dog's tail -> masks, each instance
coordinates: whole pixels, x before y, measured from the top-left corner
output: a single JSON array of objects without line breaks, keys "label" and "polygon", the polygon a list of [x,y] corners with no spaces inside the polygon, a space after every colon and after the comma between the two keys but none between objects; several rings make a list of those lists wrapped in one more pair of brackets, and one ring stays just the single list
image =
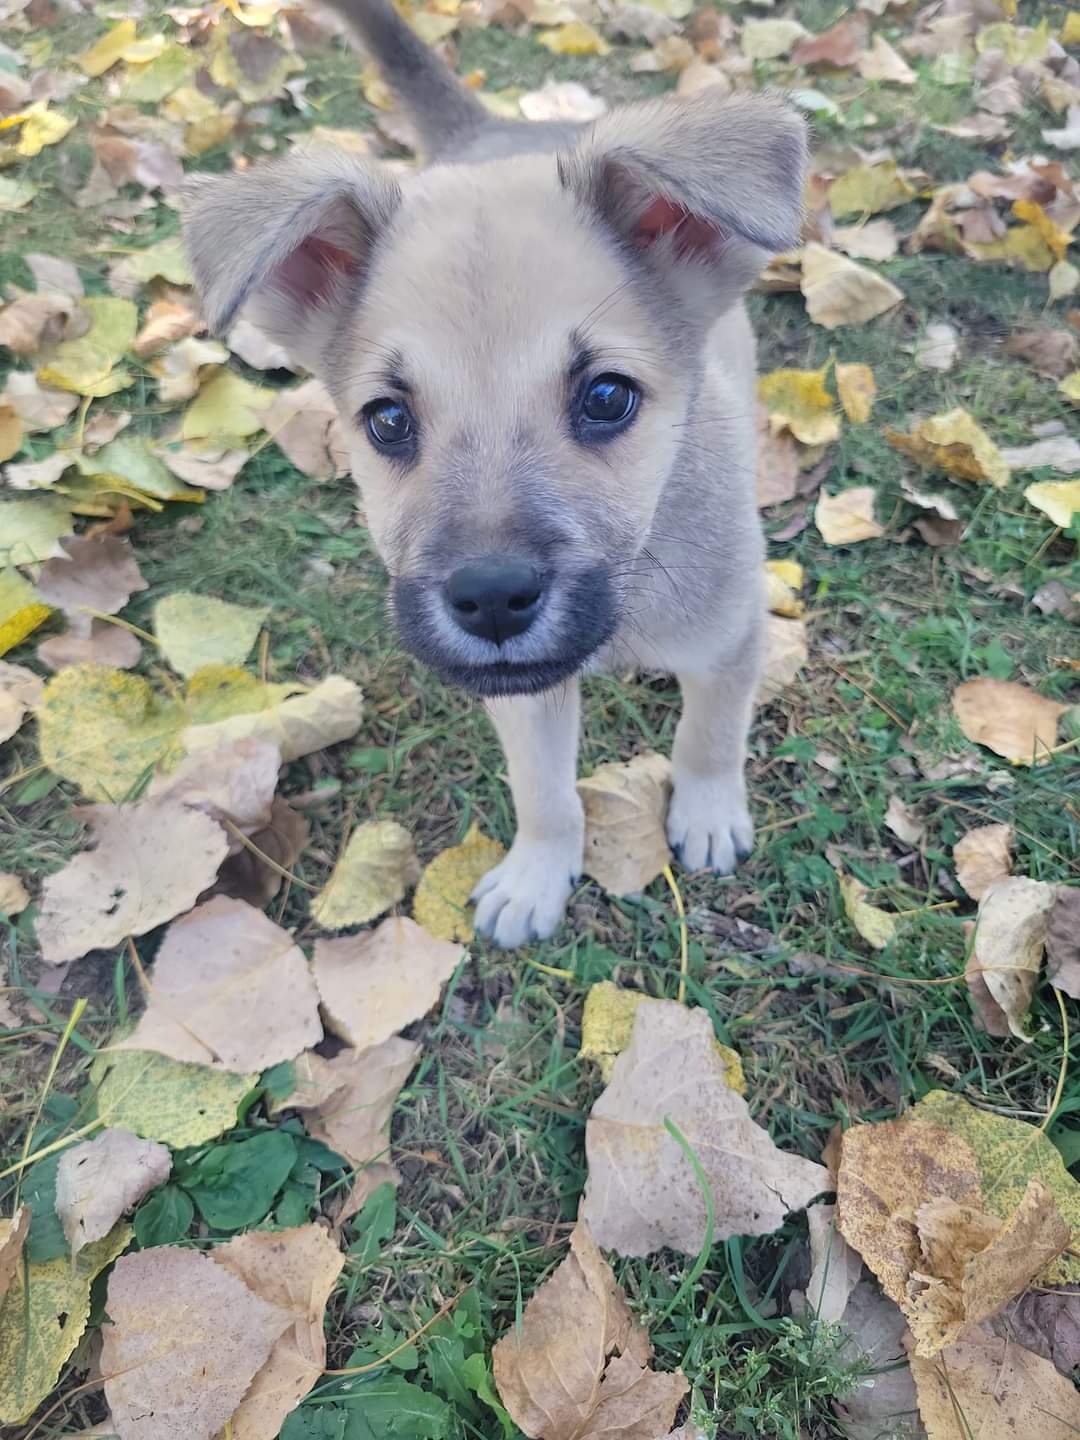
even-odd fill
[{"label": "dog's tail", "polygon": [[390,0],[324,0],[344,20],[364,50],[376,61],[386,82],[394,92],[413,123],[428,157],[436,156],[492,122],[489,112],[409,26]]}]

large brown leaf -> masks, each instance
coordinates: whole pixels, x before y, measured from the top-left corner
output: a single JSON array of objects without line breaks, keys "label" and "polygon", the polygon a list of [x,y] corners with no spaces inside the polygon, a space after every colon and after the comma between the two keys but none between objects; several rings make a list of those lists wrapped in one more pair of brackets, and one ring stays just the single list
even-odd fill
[{"label": "large brown leaf", "polygon": [[638,1008],[629,1047],[615,1060],[610,1084],[595,1103],[585,1131],[589,1172],[582,1212],[599,1244],[627,1255],[645,1255],[666,1246],[695,1255],[705,1241],[708,1209],[686,1149],[664,1123],[670,1122],[694,1154],[710,1186],[714,1218],[713,1238],[766,1234],[778,1228],[790,1211],[802,1208],[830,1186],[828,1171],[810,1160],[781,1150],[752,1118],[746,1100],[730,1088],[708,1013],[660,1000]]},{"label": "large brown leaf", "polygon": [[388,1130],[391,1114],[400,1089],[416,1061],[420,1046],[396,1036],[363,1051],[346,1049],[329,1061],[315,1054],[304,1054],[296,1063],[297,1089],[279,1108],[295,1108],[305,1112],[308,1131],[360,1167],[389,1154]]},{"label": "large brown leaf", "polygon": [[584,870],[613,895],[637,893],[658,876],[671,859],[664,827],[671,785],[671,762],[654,752],[645,752],[624,763],[606,763],[577,785],[586,814]]}]

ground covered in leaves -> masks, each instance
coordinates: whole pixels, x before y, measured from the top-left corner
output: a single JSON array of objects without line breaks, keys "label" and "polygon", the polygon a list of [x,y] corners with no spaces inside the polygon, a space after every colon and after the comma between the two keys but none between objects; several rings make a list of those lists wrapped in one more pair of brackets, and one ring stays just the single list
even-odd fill
[{"label": "ground covered in leaves", "polygon": [[808,0],[700,6],[689,0],[427,0],[411,21],[498,114],[589,119],[611,102],[704,86],[784,85],[816,129],[804,245],[773,263],[751,301],[761,341],[762,516],[770,538],[771,676],[751,744],[757,851],[734,879],[673,870],[660,829],[676,697],[667,679],[623,677],[589,682],[583,761],[592,871],[554,942],[506,956],[473,939],[463,898],[513,834],[499,751],[481,713],[397,651],[326,396],[249,326],[206,338],[179,241],[176,193],[184,171],[246,165],[312,139],[409,166],[411,134],[375,70],[347,51],[326,15],[268,2],[181,6],[0,2],[0,461],[0,1421],[8,1434],[310,1440],[599,1435],[964,1440],[1080,1432],[1080,1216],[1077,1048],[1080,483],[1076,150],[1080,149],[1080,12],[1031,0]]}]

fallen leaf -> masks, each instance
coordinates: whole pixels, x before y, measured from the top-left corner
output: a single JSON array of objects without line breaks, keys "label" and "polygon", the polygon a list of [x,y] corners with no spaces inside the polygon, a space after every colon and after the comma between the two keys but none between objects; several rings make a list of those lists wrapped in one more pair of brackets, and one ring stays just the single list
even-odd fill
[{"label": "fallen leaf", "polygon": [[1009,875],[1012,867],[1013,827],[1007,824],[992,824],[974,828],[963,835],[956,843],[953,850],[957,879],[963,889],[972,899],[980,900],[992,883]]},{"label": "fallen leaf", "polygon": [[526,1436],[552,1440],[571,1440],[588,1435],[663,1436],[670,1430],[679,1404],[688,1387],[683,1373],[661,1374],[648,1369],[652,1351],[646,1334],[636,1326],[613,1274],[593,1240],[588,1223],[582,1217],[571,1234],[569,1255],[530,1299],[519,1322],[498,1341],[491,1356],[497,1393],[518,1427]]},{"label": "fallen leaf", "polygon": [[521,96],[519,103],[522,115],[530,121],[566,121],[583,123],[596,119],[607,111],[607,103],[602,97],[595,95],[582,85],[571,81],[558,81],[550,79],[538,90],[527,92]]},{"label": "fallen leaf", "polygon": [[1080,912],[1080,888],[1059,885],[1056,889],[1056,900],[1050,913],[1046,941],[1047,963],[1047,977],[1055,988],[1076,999],[1080,999]]},{"label": "fallen leaf", "polygon": [[238,31],[222,27],[216,35],[209,67],[210,78],[218,85],[235,91],[245,105],[255,105],[285,93],[285,84],[290,76],[303,68],[303,62],[298,55],[291,53],[271,37],[248,29]]},{"label": "fallen leaf", "polygon": [[67,136],[76,123],[73,119],[50,109],[46,101],[35,101],[17,114],[8,116],[0,123],[5,127],[19,124],[19,135],[11,152],[16,157],[31,158],[40,154],[43,148],[56,144]]},{"label": "fallen leaf", "polygon": [[26,715],[38,707],[43,689],[43,681],[32,671],[22,666],[0,661],[0,744],[8,739],[17,731]]},{"label": "fallen leaf", "polygon": [[767,508],[795,498],[799,476],[799,463],[796,445],[790,434],[773,432],[766,407],[760,401],[756,403],[757,443],[756,497],[758,508]]},{"label": "fallen leaf", "polygon": [[554,54],[579,56],[592,55],[604,56],[610,52],[610,46],[592,26],[581,20],[572,20],[538,36],[538,41]]},{"label": "fallen leaf", "polygon": [[955,328],[946,321],[930,322],[913,349],[914,362],[919,368],[947,372],[954,368],[959,354],[959,335]]},{"label": "fallen leaf", "polygon": [[175,1149],[203,1144],[236,1125],[238,1108],[257,1080],[258,1074],[236,1075],[224,1070],[180,1062],[153,1052],[112,1049],[101,1053],[90,1074],[97,1084],[96,1107],[98,1117],[109,1125],[126,1128],[147,1139],[160,1141]]},{"label": "fallen leaf", "polygon": [[[696,1255],[707,1237],[707,1209],[698,1179],[684,1147],[691,1150],[710,1187],[714,1220],[712,1239],[772,1233],[790,1211],[804,1207],[832,1183],[824,1167],[775,1147],[767,1132],[754,1123],[745,1100],[730,1088],[707,1011],[657,1000],[636,1010],[631,1042],[615,1062],[610,1083],[594,1105],[586,1127],[588,1178],[581,1212],[600,1245],[624,1255],[646,1255],[665,1246]],[[682,1138],[682,1145],[667,1127],[669,1120]]]},{"label": "fallen leaf", "polygon": [[1048,290],[1051,301],[1057,301],[1073,294],[1080,286],[1080,269],[1066,260],[1062,260],[1053,265],[1048,273]]},{"label": "fallen leaf", "polygon": [[1017,332],[1007,339],[1004,346],[1005,353],[1029,364],[1044,378],[1062,380],[1075,364],[1077,355],[1080,350],[1080,341],[1070,331],[1041,328]]},{"label": "fallen leaf", "polygon": [[128,1130],[109,1128],[62,1152],[56,1174],[56,1209],[73,1257],[88,1244],[104,1238],[123,1215],[131,1210],[147,1193],[167,1181],[173,1166],[168,1148],[156,1142],[143,1140]]},{"label": "fallen leaf", "polygon": [[847,545],[882,536],[885,529],[873,518],[876,493],[872,486],[859,486],[834,494],[822,491],[816,503],[814,516],[816,527],[827,545]]},{"label": "fallen leaf", "polygon": [[858,226],[835,228],[832,236],[833,246],[856,260],[868,260],[880,262],[893,258],[898,250],[898,239],[894,224],[887,220],[872,220]]},{"label": "fallen leaf", "polygon": [[20,296],[0,310],[0,343],[17,356],[24,358],[55,346],[61,341],[77,338],[89,329],[89,320],[82,303],[66,295],[54,294],[30,294]]},{"label": "fallen leaf", "polygon": [[312,901],[311,914],[322,928],[333,930],[367,923],[403,899],[406,892],[420,877],[412,836],[395,821],[368,821],[355,830],[325,886]]},{"label": "fallen leaf", "polygon": [[796,591],[774,567],[786,562],[767,562],[765,569],[766,593],[766,603],[770,613],[790,617],[798,617],[802,615],[805,608]]},{"label": "fallen leaf", "polygon": [[860,935],[875,949],[885,949],[895,936],[897,922],[895,916],[866,902],[867,888],[853,876],[841,873],[837,876],[847,918]]},{"label": "fallen leaf", "polygon": [[30,1225],[31,1213],[28,1206],[22,1204],[17,1206],[11,1218],[0,1219],[0,1306],[19,1270],[23,1249]]},{"label": "fallen leaf", "polygon": [[[282,1102],[281,1108],[297,1108],[305,1115],[306,1130],[359,1167],[388,1156],[390,1118],[400,1090],[416,1062],[421,1047],[396,1035],[380,1044],[358,1052],[347,1048],[328,1061],[316,1055],[302,1056],[295,1064],[301,1088]],[[310,1073],[306,1081],[302,1077],[304,1060]]]},{"label": "fallen leaf", "polygon": [[742,54],[751,60],[762,61],[777,59],[788,54],[798,42],[807,35],[807,31],[799,22],[790,19],[768,20],[748,20],[743,23],[740,35]]},{"label": "fallen leaf", "polygon": [[84,396],[101,397],[125,388],[135,380],[131,372],[117,368],[124,355],[132,349],[137,329],[137,310],[132,301],[112,296],[85,297],[79,307],[90,318],[90,328],[80,338],[63,341],[36,374],[40,382]]},{"label": "fallen leaf", "polygon": [[407,917],[389,917],[376,929],[340,939],[317,939],[312,967],[327,1028],[358,1051],[381,1044],[433,1009],[444,987],[467,953],[461,946],[429,936]]},{"label": "fallen leaf", "polygon": [[312,1224],[268,1233],[255,1231],[239,1235],[208,1253],[210,1259],[236,1277],[251,1293],[292,1317],[290,1326],[276,1339],[263,1366],[258,1370],[230,1420],[232,1440],[270,1440],[278,1434],[284,1421],[320,1378],[326,1366],[326,1337],[324,1331],[326,1304],[346,1259],[322,1226]]},{"label": "fallen leaf", "polygon": [[[0,913],[10,918],[22,912],[30,902],[30,895],[22,881],[17,875],[6,872],[0,872]],[[0,1281],[3,1279],[3,1249],[0,1243]],[[0,1242],[2,1242],[3,1232],[0,1227]],[[0,1283],[0,1297],[4,1286]]]},{"label": "fallen leaf", "polygon": [[248,846],[239,844],[223,863],[211,893],[245,901],[257,908],[262,908],[279,893],[283,882],[291,873],[306,844],[310,828],[307,819],[279,796],[275,796],[270,805],[269,815],[263,825],[247,832]]},{"label": "fallen leaf", "polygon": [[929,1440],[1014,1440],[1018,1436],[1038,1436],[1040,1440],[1071,1440],[1080,1428],[1080,1398],[1071,1380],[1060,1375],[1051,1363],[1004,1339],[989,1336],[976,1329],[931,1360],[911,1354],[911,1368],[917,1389],[919,1409]]},{"label": "fallen leaf", "polygon": [[129,1226],[121,1225],[110,1235],[85,1247],[74,1259],[66,1255],[44,1262],[19,1264],[0,1306],[0,1424],[20,1425],[53,1390],[63,1366],[80,1341],[89,1319],[91,1285],[101,1271],[128,1245],[133,1235]]},{"label": "fallen leaf", "polygon": [[[0,567],[31,564],[48,560],[51,556],[60,553],[58,543],[61,537],[70,534],[74,527],[72,514],[66,503],[57,497],[43,497],[7,499],[0,501]],[[13,467],[8,466],[9,481]]]},{"label": "fallen leaf", "polygon": [[24,209],[32,203],[39,191],[39,187],[27,178],[21,176],[13,180],[0,174],[0,213],[13,213]]},{"label": "fallen leaf", "polygon": [[680,34],[674,34],[657,41],[651,50],[640,52],[630,61],[630,70],[635,73],[682,73],[697,59],[697,53],[690,41]]},{"label": "fallen leaf", "polygon": [[279,392],[255,385],[229,370],[222,369],[203,384],[198,394],[185,411],[181,425],[181,437],[187,441],[199,440],[212,442],[222,448],[227,448],[265,428],[270,407],[280,403]]},{"label": "fallen leaf", "polygon": [[75,62],[85,75],[96,78],[120,61],[125,50],[134,43],[136,35],[136,25],[134,19],[123,19],[108,31],[88,50],[74,57]]},{"label": "fallen leaf", "polygon": [[161,299],[151,303],[133,343],[134,352],[141,357],[148,357],[156,354],[170,344],[194,333],[203,328],[203,322],[197,311],[187,304],[177,302],[173,300]]},{"label": "fallen leaf", "polygon": [[185,592],[176,592],[157,601],[152,610],[152,626],[162,654],[175,671],[188,678],[205,665],[231,666],[242,665],[250,653],[269,614],[269,607],[242,607],[213,597]]},{"label": "fallen leaf", "polygon": [[[0,655],[5,654],[19,644],[50,616],[50,609],[38,601],[32,586],[16,569],[0,568]],[[4,508],[0,507],[0,518]]]},{"label": "fallen leaf", "polygon": [[316,988],[305,957],[289,933],[244,901],[218,896],[201,903],[170,926],[155,960],[147,1006],[133,1033],[110,1048],[153,1051],[181,1061],[221,1067],[235,1073],[259,1071],[292,1059],[321,1039]]},{"label": "fallen leaf", "polygon": [[1059,1372],[1071,1378],[1073,1371],[1080,1362],[1080,1293],[1074,1290],[1045,1293],[1032,1292],[1022,1295],[988,1323],[987,1328],[995,1335],[1051,1361]]},{"label": "fallen leaf", "polygon": [[1054,525],[1065,530],[1069,529],[1080,510],[1080,478],[1064,481],[1048,481],[1031,484],[1024,490],[1024,497],[1033,506],[1048,516]]},{"label": "fallen leaf", "polygon": [[142,645],[135,634],[117,625],[82,615],[71,617],[68,629],[39,643],[36,649],[37,658],[51,670],[57,671],[73,665],[94,664],[123,670],[132,669],[138,664],[142,654]]},{"label": "fallen leaf", "polygon": [[132,594],[148,588],[128,542],[116,536],[104,535],[89,539],[69,535],[60,542],[63,553],[47,561],[42,568],[36,584],[37,593],[45,602],[71,616],[88,609],[104,614],[112,614],[122,609]]},{"label": "fallen leaf", "polygon": [[1042,964],[1049,918],[1055,900],[1056,886],[1023,877],[1006,877],[990,882],[980,899],[973,944],[965,972],[976,1006],[991,1034],[1011,1034],[1020,1040],[1030,1040],[1024,1023]]},{"label": "fallen leaf", "polygon": [[22,422],[13,407],[5,402],[0,402],[0,462],[8,460],[22,448],[24,438]]},{"label": "fallen leaf", "polygon": [[635,1016],[639,1005],[649,998],[643,993],[622,988],[610,981],[601,981],[592,985],[586,994],[581,1021],[581,1041],[578,1053],[578,1059],[595,1059],[605,1084],[609,1083],[615,1059],[628,1045],[632,1034]]},{"label": "fallen leaf", "polygon": [[850,215],[871,215],[887,211],[907,203],[915,197],[915,188],[899,171],[896,161],[891,159],[872,163],[868,162],[857,165],[835,180],[829,191],[829,201],[833,216],[838,219]]},{"label": "fallen leaf", "polygon": [[863,364],[836,364],[835,374],[838,396],[848,420],[854,423],[864,423],[869,420],[876,394],[876,383],[871,366]]},{"label": "fallen leaf", "polygon": [[885,815],[885,825],[902,843],[912,846],[919,846],[925,835],[925,825],[897,794],[892,794],[889,800]]},{"label": "fallen leaf", "polygon": [[844,1440],[927,1440],[917,1418],[915,1389],[904,1346],[907,1324],[899,1307],[866,1278],[857,1284],[848,1302],[842,1322],[851,1337],[841,1351],[841,1359],[862,1359],[870,1368],[865,1381],[833,1403],[833,1409],[841,1421]]},{"label": "fallen leaf", "polygon": [[624,895],[639,892],[655,879],[672,860],[664,827],[671,790],[671,761],[653,752],[645,752],[624,763],[609,763],[599,766],[591,776],[577,783],[585,814],[584,870],[611,894]]},{"label": "fallen leaf", "polygon": [[812,241],[803,248],[801,286],[810,320],[832,330],[842,325],[863,324],[893,308],[905,298],[897,286],[863,266]]},{"label": "fallen leaf", "polygon": [[[264,739],[278,745],[283,761],[288,762],[352,737],[360,726],[364,701],[359,687],[341,675],[330,675],[306,693],[278,700],[266,699],[260,708],[233,714],[219,720],[193,724],[180,732],[179,743],[189,755],[196,755],[243,738]],[[258,687],[269,692],[283,687]]]},{"label": "fallen leaf", "polygon": [[[93,805],[74,810],[73,815],[88,825],[95,845],[77,854],[44,882],[36,927],[42,958],[48,965],[76,959],[93,949],[115,946],[129,936],[139,936],[190,907],[213,879],[228,849],[225,831],[206,815],[170,801],[143,800],[131,805]],[[141,863],[133,868],[132,857],[139,856]]]},{"label": "fallen leaf", "polygon": [[770,425],[774,434],[787,430],[798,440],[811,446],[825,445],[839,438],[840,423],[834,400],[824,384],[828,366],[817,370],[779,369],[761,377],[758,383],[758,395],[768,410]]},{"label": "fallen leaf", "polygon": [[0,395],[0,402],[10,406],[18,416],[27,434],[37,434],[61,427],[79,403],[78,397],[63,391],[40,386],[33,373],[12,370],[7,376],[4,388]]},{"label": "fallen leaf", "polygon": [[154,454],[180,479],[198,488],[218,491],[228,489],[252,456],[247,449],[224,450],[218,449],[200,450],[190,446],[174,447],[169,444],[155,448]]},{"label": "fallen leaf", "polygon": [[1030,766],[1043,760],[1056,744],[1059,719],[1069,706],[1042,696],[1022,684],[984,677],[962,683],[952,693],[952,708],[961,730],[968,740],[985,746],[1001,757]]},{"label": "fallen leaf", "polygon": [[1001,453],[1011,470],[1025,471],[1045,467],[1051,467],[1063,472],[1071,472],[1080,468],[1080,444],[1071,436],[1063,434],[1039,440],[1027,446],[1004,448]]},{"label": "fallen leaf", "polygon": [[1072,150],[1080,148],[1080,105],[1068,105],[1065,127],[1059,128],[1047,128],[1042,130],[1042,138],[1049,144],[1060,150]]},{"label": "fallen leaf", "polygon": [[766,660],[760,688],[760,698],[765,701],[777,698],[791,685],[809,660],[806,624],[802,618],[785,618],[769,614],[766,621]]},{"label": "fallen leaf", "polygon": [[475,934],[465,909],[475,885],[506,855],[503,847],[480,832],[478,825],[474,823],[461,843],[443,851],[426,866],[418,882],[413,902],[413,919],[428,933],[439,940],[469,943]]},{"label": "fallen leaf", "polygon": [[172,236],[137,250],[127,252],[110,267],[109,276],[111,292],[129,299],[136,299],[142,287],[154,280],[163,280],[174,286],[187,287],[194,283],[185,246],[179,236]]},{"label": "fallen leaf", "polygon": [[835,1222],[835,1206],[819,1203],[810,1207],[807,1212],[811,1266],[811,1273],[805,1292],[806,1307],[819,1323],[836,1323],[844,1315],[849,1299],[862,1273],[862,1260],[838,1232]]},{"label": "fallen leaf", "polygon": [[862,78],[870,82],[899,84],[906,86],[914,85],[917,80],[917,75],[894,48],[879,34],[874,36],[870,49],[862,51],[854,57],[855,66]]},{"label": "fallen leaf", "polygon": [[282,407],[291,407],[283,424],[274,423],[272,430],[274,442],[301,472],[318,481],[340,478],[350,473],[349,444],[336,407],[325,387],[317,380],[312,379],[290,391],[280,393]]},{"label": "fallen leaf", "polygon": [[997,446],[965,410],[958,408],[920,422],[910,434],[904,434],[887,427],[884,433],[890,444],[926,468],[941,470],[958,479],[987,483],[997,488],[1004,488],[1009,482],[1010,472]]},{"label": "fallen leaf", "polygon": [[[257,1296],[231,1271],[196,1250],[174,1246],[160,1246],[121,1257],[109,1278],[106,1304],[111,1324],[104,1327],[101,1360],[107,1402],[121,1440],[145,1434],[149,1417],[155,1433],[195,1440],[211,1440],[229,1420],[277,1341],[294,1321],[288,1311]],[[184,1344],[162,1343],[162,1337],[182,1336]]]},{"label": "fallen leaf", "polygon": [[220,367],[228,358],[229,353],[225,346],[217,341],[189,335],[174,342],[162,353],[149,362],[148,369],[158,380],[158,396],[163,403],[171,404],[189,400],[198,393],[204,376],[214,374],[214,367]]}]

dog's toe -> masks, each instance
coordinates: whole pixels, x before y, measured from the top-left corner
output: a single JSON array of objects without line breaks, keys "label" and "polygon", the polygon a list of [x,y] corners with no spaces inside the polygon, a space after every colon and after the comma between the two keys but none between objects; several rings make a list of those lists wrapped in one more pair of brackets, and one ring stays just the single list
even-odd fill
[{"label": "dog's toe", "polygon": [[478,883],[472,897],[476,904],[474,929],[502,948],[512,948],[546,939],[558,928],[575,882],[573,869],[566,856],[551,853],[549,847],[532,845],[518,841],[505,859]]},{"label": "dog's toe", "polygon": [[688,871],[711,870],[720,874],[731,874],[739,861],[746,858],[753,848],[753,827],[742,788],[728,784],[703,782],[697,778],[676,783],[669,811],[667,832],[672,851]]}]

